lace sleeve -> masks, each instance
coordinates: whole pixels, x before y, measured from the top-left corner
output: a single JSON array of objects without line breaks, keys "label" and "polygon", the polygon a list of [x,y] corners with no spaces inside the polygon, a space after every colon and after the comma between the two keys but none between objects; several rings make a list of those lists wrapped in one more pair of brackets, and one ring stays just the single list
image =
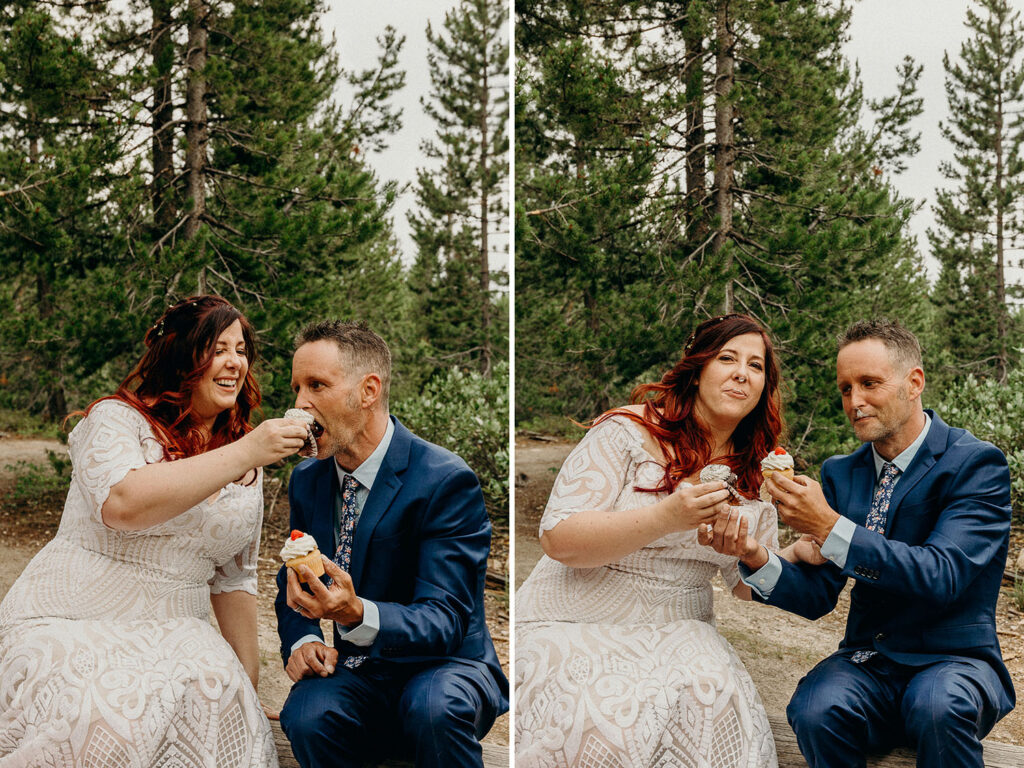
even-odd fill
[{"label": "lace sleeve", "polygon": [[771,552],[778,552],[780,548],[779,543],[777,510],[773,504],[766,502],[759,502],[760,511],[756,528],[752,535]]},{"label": "lace sleeve", "polygon": [[77,483],[89,505],[91,517],[102,524],[101,510],[111,491],[132,470],[164,459],[164,450],[141,414],[127,404],[111,400],[102,402],[93,407],[88,416],[73,429],[68,439],[69,451],[73,468],[73,482]]},{"label": "lace sleeve", "polygon": [[258,490],[255,503],[258,507],[255,534],[246,547],[226,562],[215,567],[214,574],[209,583],[211,594],[235,591],[243,591],[257,596],[257,570],[263,515],[262,469],[260,468],[255,482]]},{"label": "lace sleeve", "polygon": [[540,524],[540,533],[550,530],[563,520],[582,510],[610,510],[626,483],[633,459],[642,451],[642,437],[636,428],[621,418],[612,418],[590,429],[565,460],[557,476]]}]

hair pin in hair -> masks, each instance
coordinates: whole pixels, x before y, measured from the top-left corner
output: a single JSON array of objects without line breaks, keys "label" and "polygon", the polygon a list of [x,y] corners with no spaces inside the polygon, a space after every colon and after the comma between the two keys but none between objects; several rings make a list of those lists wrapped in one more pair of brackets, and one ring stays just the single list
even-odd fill
[{"label": "hair pin in hair", "polygon": [[[736,316],[736,314],[732,313],[711,318],[698,325],[698,329],[702,325],[708,327],[721,321],[727,318]],[[697,329],[695,329],[689,336],[685,345],[684,346],[684,355],[690,352],[695,340]]]}]

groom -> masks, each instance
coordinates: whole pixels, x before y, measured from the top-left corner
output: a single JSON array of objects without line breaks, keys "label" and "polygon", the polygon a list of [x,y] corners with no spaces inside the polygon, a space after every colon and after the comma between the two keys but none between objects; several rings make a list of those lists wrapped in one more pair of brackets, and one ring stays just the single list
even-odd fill
[{"label": "groom", "polygon": [[743,535],[736,521],[716,521],[712,547],[740,556],[741,570],[756,599],[814,620],[832,611],[848,578],[854,579],[845,636],[838,649],[801,680],[786,712],[810,767],[865,766],[865,754],[905,743],[917,749],[917,766],[935,768],[983,767],[981,738],[1015,705],[1014,690],[998,646],[994,614],[1008,547],[1010,520],[1010,480],[1006,459],[997,448],[943,422],[934,412],[922,410],[921,397],[925,382],[920,345],[909,330],[890,322],[857,322],[839,341],[837,380],[845,412],[863,446],[851,455],[830,458],[822,467],[822,484],[801,475],[792,480],[774,472],[766,482],[784,522],[819,542],[824,565],[789,564]]},{"label": "groom", "polygon": [[[363,325],[327,321],[306,327],[297,338],[291,378],[297,406],[314,416],[319,458],[300,463],[288,481],[292,528],[312,534],[324,554],[329,587],[302,566],[311,591],[302,589],[293,569],[281,568],[275,605],[286,670],[294,685],[281,713],[281,724],[302,767],[359,766],[364,760],[395,751],[416,757],[416,766],[482,766],[480,739],[508,706],[508,687],[484,620],[483,593],[491,529],[476,476],[459,457],[414,435],[389,414],[390,352],[384,341]],[[324,644],[319,619],[331,621],[334,647]]]}]

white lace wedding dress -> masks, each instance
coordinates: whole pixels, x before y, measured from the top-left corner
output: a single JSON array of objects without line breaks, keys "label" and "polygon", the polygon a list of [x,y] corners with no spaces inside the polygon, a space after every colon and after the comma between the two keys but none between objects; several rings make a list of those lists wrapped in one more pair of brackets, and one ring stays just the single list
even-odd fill
[{"label": "white lace wedding dress", "polygon": [[138,532],[119,532],[104,525],[99,512],[112,487],[132,469],[162,460],[163,451],[145,420],[131,406],[104,400],[73,431],[68,439],[74,474],[57,535],[33,559],[0,604],[0,768],[31,767],[166,768],[252,768],[278,765],[272,735],[253,688],[231,647],[209,623],[210,593],[238,590],[256,593],[256,569],[262,512],[261,482],[248,486],[229,484],[219,495],[158,526]]},{"label": "white lace wedding dress", "polygon": [[[516,768],[651,768],[761,768],[777,766],[774,743],[763,705],[740,659],[714,626],[711,578],[719,570],[730,589],[740,582],[736,561],[697,543],[695,530],[669,535],[607,566],[573,569],[544,556],[515,595]],[[631,509],[651,504],[662,496],[636,492],[635,487],[656,487],[665,471],[644,448],[640,428],[623,417],[614,417],[591,429],[562,465],[541,522],[542,532],[583,509],[611,510],[627,518]],[[759,519],[753,534],[770,548],[778,547],[776,512],[771,505],[753,500],[748,507]]]}]

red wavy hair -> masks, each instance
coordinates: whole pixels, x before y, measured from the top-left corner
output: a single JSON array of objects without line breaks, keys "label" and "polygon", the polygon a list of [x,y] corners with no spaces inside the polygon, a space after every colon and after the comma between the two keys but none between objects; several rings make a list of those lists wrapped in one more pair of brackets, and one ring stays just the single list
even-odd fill
[{"label": "red wavy hair", "polygon": [[[140,412],[151,426],[169,459],[189,457],[223,446],[241,437],[252,429],[248,419],[261,402],[261,393],[253,374],[253,366],[257,357],[254,330],[242,313],[220,296],[205,295],[190,297],[169,308],[145,336],[146,351],[140,361],[122,382],[114,394],[95,401],[86,408],[84,416],[99,402],[112,399],[127,403]],[[192,393],[212,362],[218,337],[236,320],[240,322],[249,366],[234,406],[218,415],[209,435],[193,412]]]},{"label": "red wavy hair", "polygon": [[[776,446],[784,428],[779,390],[781,377],[772,343],[765,330],[751,317],[739,313],[710,319],[697,327],[686,347],[683,358],[656,383],[642,384],[632,391],[630,403],[645,405],[641,415],[624,408],[611,409],[594,420],[594,425],[614,415],[621,415],[645,427],[669,461],[662,480],[657,487],[635,489],[644,492],[670,492],[684,479],[710,463],[727,464],[738,477],[737,488],[744,496],[755,497],[762,481],[759,461]],[[694,409],[698,381],[706,364],[713,359],[730,339],[748,333],[759,333],[765,345],[765,384],[756,407],[737,425],[732,435],[733,453],[726,456],[713,456],[714,446],[709,432],[696,416]]]}]

